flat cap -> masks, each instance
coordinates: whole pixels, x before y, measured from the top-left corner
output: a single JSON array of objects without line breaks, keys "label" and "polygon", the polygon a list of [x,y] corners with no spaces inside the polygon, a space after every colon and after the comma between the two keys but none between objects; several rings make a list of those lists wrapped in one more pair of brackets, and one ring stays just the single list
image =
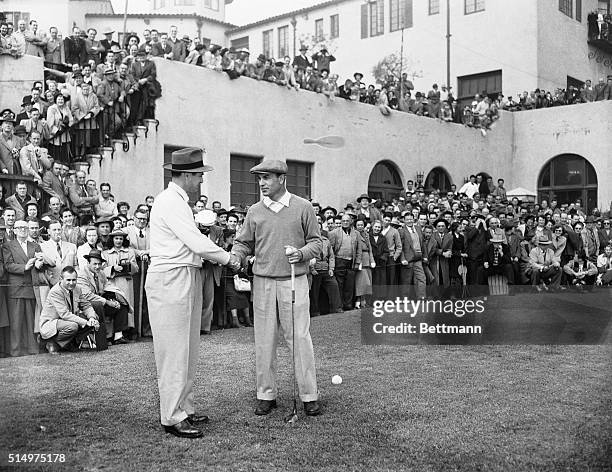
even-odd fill
[{"label": "flat cap", "polygon": [[264,160],[259,164],[250,169],[250,173],[255,174],[273,173],[278,174],[287,174],[288,170],[286,162],[279,160]]}]

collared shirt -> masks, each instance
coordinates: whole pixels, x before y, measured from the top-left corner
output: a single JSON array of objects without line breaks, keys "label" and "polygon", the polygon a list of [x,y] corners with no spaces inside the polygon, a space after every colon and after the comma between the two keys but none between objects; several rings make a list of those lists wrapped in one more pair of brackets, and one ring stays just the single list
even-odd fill
[{"label": "collared shirt", "polygon": [[150,228],[150,248],[151,264],[148,272],[162,272],[179,267],[193,267],[200,268],[202,264],[201,259],[202,258],[225,265],[229,260],[229,254],[202,235],[196,226],[191,208],[188,202],[188,197],[185,191],[171,181],[166,189],[156,197],[151,211]]},{"label": "collared shirt", "polygon": [[27,256],[28,256],[27,243],[27,239],[23,241],[23,242],[17,239],[18,242],[26,255]]},{"label": "collared shirt", "polygon": [[264,205],[272,211],[276,213],[280,212],[284,207],[289,207],[289,204],[291,195],[287,190],[282,197],[277,201],[275,201],[270,198],[265,196],[262,201]]}]

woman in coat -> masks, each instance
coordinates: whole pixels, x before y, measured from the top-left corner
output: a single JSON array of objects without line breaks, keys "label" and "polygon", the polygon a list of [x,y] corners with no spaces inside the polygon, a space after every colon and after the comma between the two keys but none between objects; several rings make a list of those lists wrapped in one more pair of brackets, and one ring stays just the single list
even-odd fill
[{"label": "woman in coat", "polygon": [[66,104],[66,99],[60,92],[54,96],[54,104],[49,107],[47,111],[47,126],[49,127],[51,138],[48,144],[49,154],[53,157],[56,162],[70,163],[70,149],[71,139],[69,129],[75,122],[73,115],[70,109]]},{"label": "woman in coat", "polygon": [[365,218],[360,218],[355,222],[355,227],[361,239],[362,257],[360,268],[356,271],[355,280],[355,294],[356,298],[355,309],[366,307],[366,296],[372,295],[372,275],[371,271],[375,264],[372,254],[372,249],[370,242],[369,234],[366,230],[366,225]]},{"label": "woman in coat", "polygon": [[128,325],[131,329],[135,327],[134,313],[133,309],[134,305],[134,288],[132,275],[138,272],[138,267],[134,248],[126,247],[127,235],[120,230],[109,233],[109,237],[113,244],[112,248],[103,251],[102,256],[105,262],[104,273],[108,279],[109,285],[108,290],[113,291],[119,290],[124,295],[129,306],[128,321]]},{"label": "woman in coat", "polygon": [[459,271],[459,266],[467,267],[465,262],[467,259],[467,255],[465,247],[465,239],[463,233],[464,229],[462,224],[455,221],[450,225],[450,233],[452,234],[452,238],[451,256],[449,264],[449,272],[451,288],[451,291],[454,296],[459,296],[461,295],[458,289],[463,284],[462,277]]}]

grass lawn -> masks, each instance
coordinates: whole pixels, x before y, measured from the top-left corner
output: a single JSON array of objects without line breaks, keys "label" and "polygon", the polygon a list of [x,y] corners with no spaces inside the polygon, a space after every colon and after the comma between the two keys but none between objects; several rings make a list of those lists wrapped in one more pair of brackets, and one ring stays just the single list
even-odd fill
[{"label": "grass lawn", "polygon": [[[103,470],[150,471],[190,470],[223,471],[280,470],[333,471],[350,470],[381,471],[413,470],[417,471],[544,470],[592,471],[612,469],[612,346],[362,346],[359,312],[313,318],[311,330],[317,359],[319,385],[324,412],[321,417],[307,418],[300,409],[300,421],[286,426],[282,419],[291,409],[290,357],[285,345],[279,348],[279,408],[266,418],[255,417],[253,329],[219,331],[201,338],[200,361],[195,389],[199,410],[213,417],[201,440],[180,439],[164,433],[158,422],[158,399],[152,342],[112,347],[106,352],[81,352],[52,357],[45,355],[0,359],[0,470],[5,470],[8,453],[64,453],[67,463],[37,467],[41,470]],[[345,381],[339,386],[332,385],[331,376],[339,373]],[[36,470],[36,466],[28,465],[19,469]]]}]

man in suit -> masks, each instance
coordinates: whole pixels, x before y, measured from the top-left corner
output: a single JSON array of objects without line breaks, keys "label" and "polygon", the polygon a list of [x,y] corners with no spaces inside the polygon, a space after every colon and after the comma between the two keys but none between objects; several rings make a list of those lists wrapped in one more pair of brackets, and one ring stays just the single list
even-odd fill
[{"label": "man in suit", "polygon": [[594,94],[595,96],[594,101],[600,101],[605,100],[606,86],[606,82],[605,84],[604,78],[599,78],[599,82],[594,88]]},{"label": "man in suit", "polygon": [[609,245],[612,240],[612,235],[611,222],[609,217],[603,220],[602,227],[598,230],[598,234],[600,247],[599,252],[603,253],[605,248]]},{"label": "man in suit", "polygon": [[115,289],[111,291],[106,275],[100,269],[104,261],[100,250],[93,249],[83,257],[88,263],[77,271],[77,285],[81,290],[84,298],[89,301],[96,312],[99,320],[105,323],[108,343],[119,344],[127,344],[131,342],[124,338],[122,332],[128,328],[128,316],[129,306],[123,294]]},{"label": "man in suit", "polygon": [[3,213],[4,227],[0,229],[0,233],[1,243],[14,240],[15,238],[14,226],[16,219],[16,214],[15,209],[7,207],[5,208]]},{"label": "man in suit", "polygon": [[402,285],[414,285],[416,298],[425,298],[426,294],[426,279],[422,264],[423,251],[424,245],[422,233],[418,227],[414,225],[414,217],[410,212],[406,212],[404,216],[404,224],[399,230],[402,246],[401,262],[402,266],[401,270],[400,281]]},{"label": "man in suit", "polygon": [[147,59],[146,53],[139,51],[136,56],[136,60],[133,64],[131,73],[135,83],[130,99],[130,105],[131,109],[130,116],[130,124],[135,125],[145,119],[154,118],[155,98],[162,94],[156,79],[156,67],[154,62]]},{"label": "man in suit", "polygon": [[36,199],[32,196],[27,193],[27,184],[23,181],[19,181],[16,186],[16,193],[6,198],[6,206],[15,209],[15,220],[24,220],[26,213],[26,208],[27,204],[32,203],[37,203]]},{"label": "man in suit", "polygon": [[45,172],[41,185],[42,189],[52,197],[58,198],[61,206],[67,206],[68,202],[67,195],[67,190],[61,179],[62,164],[59,162],[54,162],[52,169]]},{"label": "man in suit", "polygon": [[109,51],[111,51],[112,46],[120,47],[119,43],[112,39],[114,32],[111,28],[107,27],[103,33],[106,38],[100,41],[100,45],[104,47],[105,51],[101,54],[101,59],[103,63],[106,59],[106,56]]},{"label": "man in suit", "polygon": [[[222,275],[222,266],[203,259],[202,272],[203,298],[201,322],[201,326],[200,330],[202,334],[210,334],[211,327],[213,316],[215,285],[220,285],[220,279]],[[196,214],[195,220],[199,227],[200,232],[206,236],[219,247],[223,247],[223,229],[215,224],[217,216],[212,210],[205,209]]]},{"label": "man in suit", "polygon": [[587,216],[585,220],[585,226],[581,233],[585,255],[590,262],[596,263],[597,258],[599,251],[600,245],[598,231],[595,225],[595,221],[593,216]]},{"label": "man in suit", "polygon": [[60,222],[52,221],[48,227],[48,232],[50,239],[42,243],[40,247],[45,257],[55,264],[48,272],[51,284],[54,285],[60,281],[62,269],[67,266],[77,267],[76,245],[62,240],[61,238],[62,232],[62,226]]},{"label": "man in suit", "polygon": [[[394,219],[391,212],[387,212],[383,217],[383,228],[381,234],[386,238],[389,251],[389,257],[387,261],[387,272],[386,279],[389,286],[397,285],[398,265],[402,250],[402,245],[400,236],[398,230],[393,225]],[[395,218],[395,224],[400,222]],[[401,226],[398,223],[397,226]]]},{"label": "man in suit", "polygon": [[309,67],[312,68],[312,64],[310,60],[306,55],[306,51],[309,49],[303,44],[300,48],[300,54],[296,56],[293,61],[293,66],[297,66],[297,79],[299,83],[302,83],[302,80],[307,68]]},{"label": "man in suit", "polygon": [[500,275],[505,275],[509,284],[514,284],[514,273],[511,258],[510,248],[504,241],[500,235],[496,235],[489,241],[484,260],[484,273],[487,278],[491,275],[495,274]]},{"label": "man in suit", "polygon": [[366,194],[362,194],[357,198],[357,202],[360,207],[358,210],[358,215],[361,214],[365,216],[370,224],[377,220],[382,221],[382,216],[380,211],[376,207],[371,206],[372,199]]},{"label": "man in suit", "polygon": [[[335,275],[343,304],[343,309],[348,310],[353,308],[355,273],[361,267],[362,251],[362,244],[360,235],[352,226],[352,218],[347,212],[342,216],[341,223],[341,227],[335,229],[329,233],[328,237],[335,256]],[[339,309],[339,312],[344,311]]]},{"label": "man in suit", "polygon": [[77,286],[77,273],[73,266],[68,266],[62,269],[60,281],[50,289],[41,314],[40,327],[41,337],[47,341],[46,347],[50,354],[58,354],[60,348],[65,348],[74,340],[81,339],[93,329],[97,330],[100,326],[97,315],[91,304],[83,294],[81,288]]},{"label": "man in suit", "polygon": [[86,173],[80,170],[76,172],[76,182],[69,187],[69,197],[72,204],[72,209],[75,215],[79,218],[84,215],[94,215],[94,205],[99,202],[99,197],[96,191],[96,195],[90,195],[90,190],[87,189],[86,184]]},{"label": "man in suit", "polygon": [[21,174],[21,167],[19,161],[19,153],[22,147],[26,146],[26,141],[13,133],[16,122],[15,115],[13,112],[7,109],[0,112],[0,171],[5,174]]},{"label": "man in suit", "polygon": [[15,239],[4,244],[2,248],[5,268],[8,274],[8,308],[10,323],[10,352],[12,356],[16,356],[28,354],[35,354],[39,352],[38,345],[34,336],[36,303],[33,285],[33,271],[41,269],[43,265],[43,260],[39,244],[28,241],[28,225],[24,220],[15,221]]},{"label": "man in suit", "polygon": [[[144,287],[149,260],[150,238],[150,232],[147,226],[148,220],[148,216],[141,210],[137,210],[134,215],[134,226],[129,226],[123,230],[127,232],[130,247],[133,248],[136,256],[136,261],[139,267],[139,271],[133,275],[134,283],[134,310],[135,314],[140,313],[140,307],[142,304],[142,322],[137,321],[137,326],[141,323],[141,331],[138,335],[151,336],[146,299],[146,293],[142,289],[142,300],[140,297],[140,286]],[[204,299],[204,305],[209,300]],[[212,305],[212,296],[210,301]]]},{"label": "man in suit", "polygon": [[168,39],[168,43],[172,49],[172,56],[169,58],[176,61],[184,62],[187,55],[186,47],[185,42],[177,37],[178,30],[176,26],[170,26],[170,36]]},{"label": "man in suit", "polygon": [[83,64],[87,62],[86,57],[85,43],[80,34],[80,29],[75,26],[72,30],[72,34],[64,39],[65,62],[69,64]]},{"label": "man in suit", "polygon": [[532,286],[536,287],[537,291],[547,290],[550,288],[546,285],[547,281],[554,290],[559,288],[562,273],[560,264],[560,260],[554,253],[552,247],[552,242],[547,236],[543,235],[538,237],[537,243],[538,245],[531,250],[529,255],[531,272],[531,280]]},{"label": "man in suit", "polygon": [[[47,150],[40,147],[42,136],[40,132],[36,130],[32,130],[30,136],[30,143],[20,149],[20,163],[23,175],[33,177],[37,184],[41,186],[43,173],[47,170],[51,168],[51,162],[48,157]],[[38,114],[37,110],[33,115]]]},{"label": "man in suit", "polygon": [[452,249],[453,239],[452,234],[448,232],[448,222],[444,219],[439,219],[434,224],[435,230],[432,235],[432,250],[431,257],[429,261],[429,266],[434,277],[434,282],[436,286],[446,288],[450,287],[449,265],[449,261],[452,254]]}]

